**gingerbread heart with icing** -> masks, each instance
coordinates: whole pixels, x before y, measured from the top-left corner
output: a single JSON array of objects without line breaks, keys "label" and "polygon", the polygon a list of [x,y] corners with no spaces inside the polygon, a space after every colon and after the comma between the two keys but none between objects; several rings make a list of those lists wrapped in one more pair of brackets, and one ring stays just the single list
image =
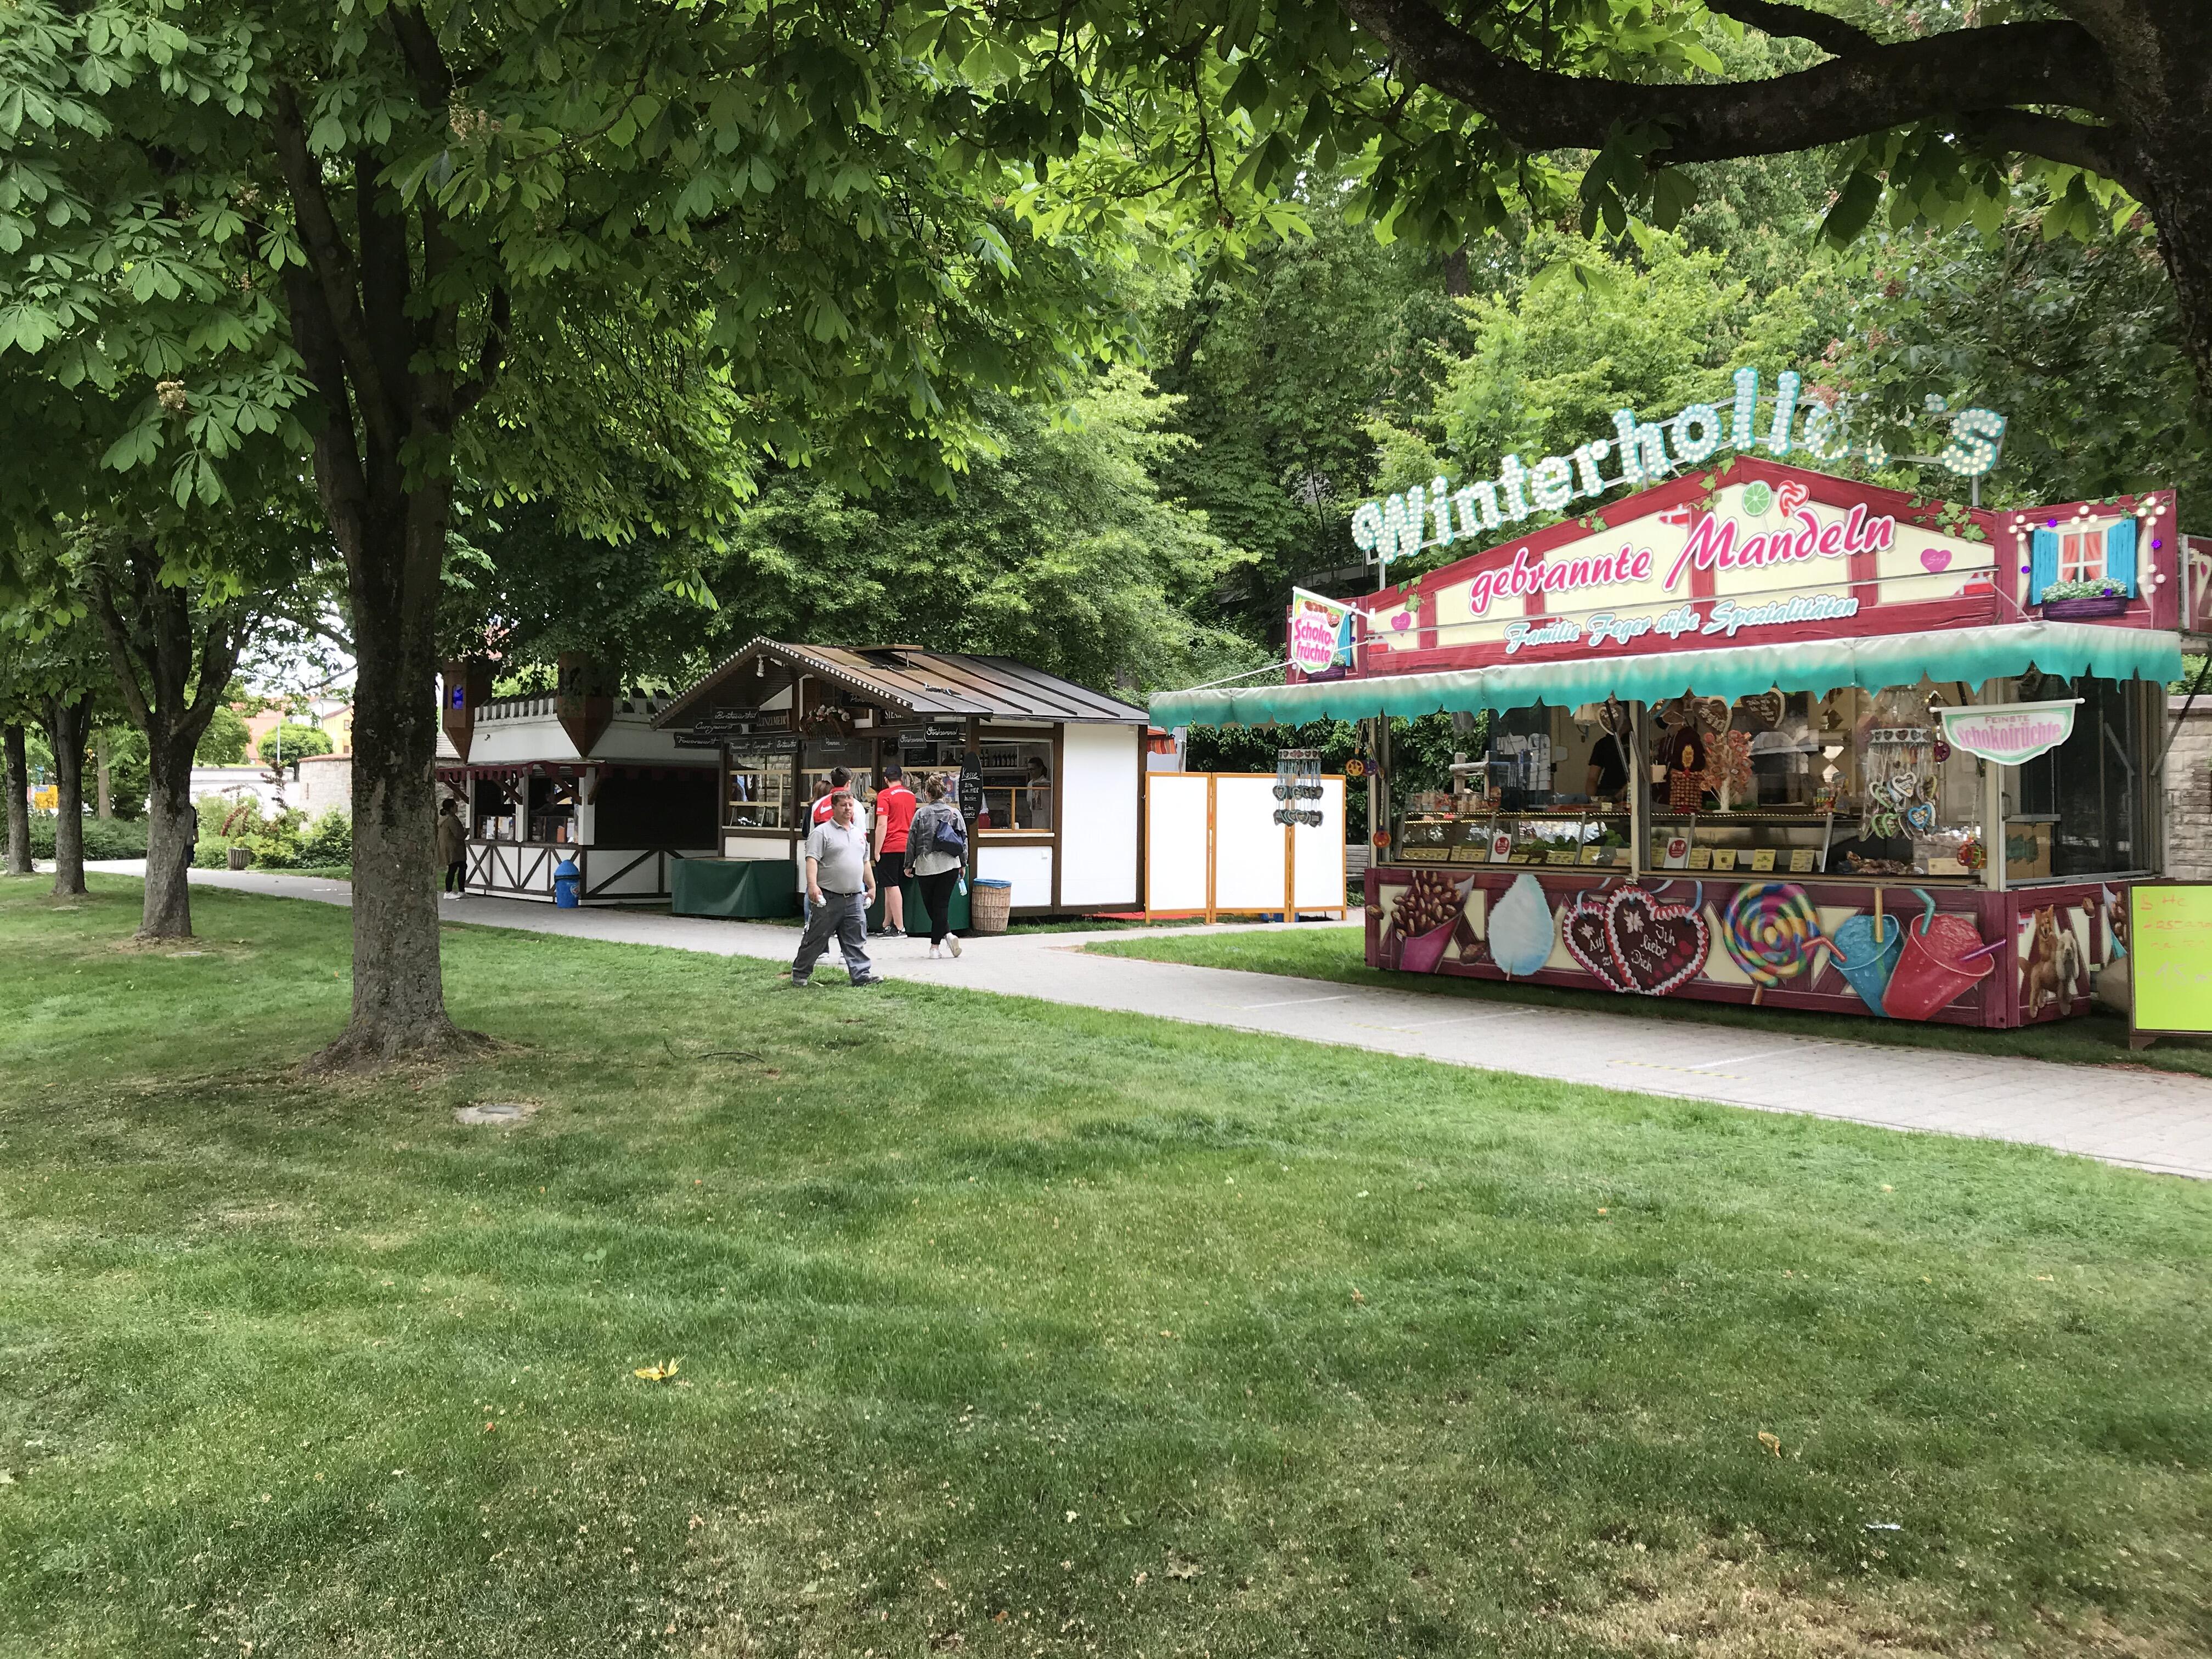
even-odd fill
[{"label": "gingerbread heart with icing", "polygon": [[1586,890],[1562,914],[1563,936],[1568,951],[1583,967],[1613,991],[1626,992],[1634,988],[1625,980],[1615,962],[1607,929],[1607,906],[1603,894]]},{"label": "gingerbread heart with icing", "polygon": [[1669,994],[1698,975],[1710,954],[1711,933],[1701,913],[1689,906],[1663,902],[1645,889],[1632,884],[1616,890],[1606,905],[1606,936],[1617,970],[1631,992],[1656,996]]}]

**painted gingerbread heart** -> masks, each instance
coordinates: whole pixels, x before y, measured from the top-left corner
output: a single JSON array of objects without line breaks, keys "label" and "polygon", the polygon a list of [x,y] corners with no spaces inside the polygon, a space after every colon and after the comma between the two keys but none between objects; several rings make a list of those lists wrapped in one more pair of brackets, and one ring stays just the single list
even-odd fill
[{"label": "painted gingerbread heart", "polygon": [[1629,990],[1652,996],[1668,995],[1699,973],[1710,952],[1711,934],[1701,912],[1687,905],[1664,903],[1650,892],[1632,884],[1615,891],[1607,904],[1606,933],[1615,963]]},{"label": "painted gingerbread heart", "polygon": [[1563,936],[1567,950],[1583,967],[1613,991],[1626,992],[1634,988],[1625,981],[1614,961],[1607,926],[1607,906],[1604,895],[1596,891],[1585,891],[1562,914]]}]

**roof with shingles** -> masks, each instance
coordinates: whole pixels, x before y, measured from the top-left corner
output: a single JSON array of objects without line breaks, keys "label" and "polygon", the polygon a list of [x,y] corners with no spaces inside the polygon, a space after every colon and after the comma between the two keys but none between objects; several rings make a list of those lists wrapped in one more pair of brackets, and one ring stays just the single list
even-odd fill
[{"label": "roof with shingles", "polygon": [[674,700],[653,723],[658,727],[688,727],[710,708],[757,706],[761,694],[748,685],[744,699],[724,696],[747,666],[763,660],[784,671],[767,689],[777,690],[787,678],[808,673],[892,710],[927,717],[1023,719],[1073,723],[1146,724],[1146,711],[1009,657],[927,651],[908,646],[852,647],[799,645],[757,637]]}]

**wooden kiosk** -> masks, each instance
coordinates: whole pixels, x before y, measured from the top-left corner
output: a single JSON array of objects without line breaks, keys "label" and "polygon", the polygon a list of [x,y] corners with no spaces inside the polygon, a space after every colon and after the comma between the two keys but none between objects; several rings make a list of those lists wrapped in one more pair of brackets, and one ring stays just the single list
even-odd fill
[{"label": "wooden kiosk", "polygon": [[[689,751],[713,751],[719,765],[719,856],[679,868],[671,907],[678,914],[761,917],[796,913],[804,839],[819,783],[839,765],[872,787],[886,763],[898,763],[918,795],[931,774],[945,775],[969,824],[969,878],[1009,881],[1014,915],[1135,908],[1140,901],[1139,805],[1148,718],[1144,711],[1009,658],[933,652],[909,645],[860,647],[799,645],[757,638],[671,703],[653,723]],[[964,900],[956,897],[954,925],[964,925]]]},{"label": "wooden kiosk", "polygon": [[[1471,739],[1446,788],[1378,793],[1366,890],[1366,961],[1389,969],[2006,1029],[2087,1011],[2097,978],[2128,957],[2130,890],[2163,873],[2161,819],[2153,807],[2166,749],[2166,689],[2212,605],[2212,561],[2184,562],[2172,491],[2006,510],[1929,500],[1742,453],[1486,547],[1483,485],[1434,502],[1452,532],[1481,549],[1360,599],[1346,654],[1278,686],[1175,693],[1153,701],[1161,724],[1361,720],[1387,776],[1389,716],[1464,713]],[[1696,405],[1673,428],[1708,452],[1721,416]],[[1394,501],[1417,550],[1428,521]]]},{"label": "wooden kiosk", "polygon": [[716,770],[712,758],[684,750],[653,724],[665,698],[600,689],[588,661],[563,658],[559,688],[554,693],[493,698],[488,667],[449,663],[441,701],[443,735],[454,753],[436,767],[442,797],[458,797],[469,836],[465,862],[468,893],[551,902],[555,871],[566,858],[579,866],[581,903],[654,905],[669,901],[675,870],[686,860],[711,857],[716,849]]}]

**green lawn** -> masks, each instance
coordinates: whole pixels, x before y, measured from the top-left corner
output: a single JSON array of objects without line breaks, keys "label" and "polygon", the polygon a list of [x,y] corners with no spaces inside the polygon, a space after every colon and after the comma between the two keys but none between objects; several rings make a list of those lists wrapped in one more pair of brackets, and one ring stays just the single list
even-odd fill
[{"label": "green lawn", "polygon": [[1785,1031],[1804,1036],[1983,1054],[2013,1054],[2075,1064],[2128,1064],[2212,1076],[2212,1043],[2192,1038],[2161,1038],[2152,1048],[2130,1053],[2127,1021],[2105,1011],[2012,1032],[1739,1005],[1632,996],[1541,985],[1402,973],[1370,968],[1364,961],[1362,929],[1357,926],[1098,942],[1086,948],[1106,953],[1486,1000],[1585,1010],[1618,1015]]},{"label": "green lawn", "polygon": [[[449,927],[447,981],[459,1017],[510,1045],[472,1069],[311,1084],[293,1063],[337,1026],[349,994],[343,911],[201,889],[202,955],[129,950],[137,884],[96,877],[91,899],[56,909],[36,881],[0,886],[0,1653],[53,1655],[2187,1655],[2212,1646],[2212,1188],[2040,1152],[1561,1085],[935,988],[781,989],[772,964]],[[455,1107],[503,1098],[538,1103],[521,1128],[464,1128]],[[680,1355],[672,1382],[632,1371]]]}]

